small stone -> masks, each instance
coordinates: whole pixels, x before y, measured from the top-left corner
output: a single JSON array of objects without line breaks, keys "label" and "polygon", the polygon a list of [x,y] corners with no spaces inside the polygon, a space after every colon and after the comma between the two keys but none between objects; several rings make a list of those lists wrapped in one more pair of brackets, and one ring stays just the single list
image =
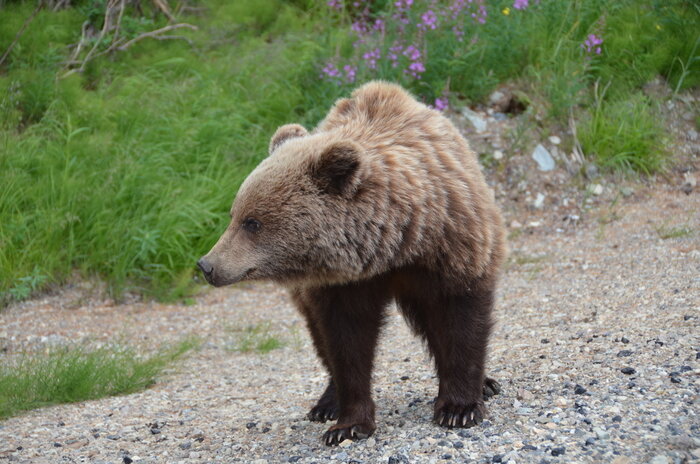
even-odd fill
[{"label": "small stone", "polygon": [[650,462],[649,460],[649,464],[669,464],[669,459],[664,455],[656,455]]},{"label": "small stone", "polygon": [[510,223],[510,227],[513,229],[517,229],[522,228],[522,224],[519,222],[515,220],[514,220]]},{"label": "small stone", "polygon": [[503,159],[504,155],[502,151],[498,150],[495,150],[493,154],[493,159],[498,161],[499,160]]},{"label": "small stone", "polygon": [[372,448],[376,445],[376,441],[374,437],[371,437],[367,439],[365,443],[367,447]]},{"label": "small stone", "polygon": [[629,339],[625,338],[627,337],[624,337],[624,336],[620,338],[620,341],[625,344],[629,343]]},{"label": "small stone", "polygon": [[462,113],[471,123],[474,127],[478,133],[482,133],[486,131],[487,127],[487,121],[481,116],[467,107],[462,109]]},{"label": "small stone", "polygon": [[527,390],[523,389],[519,389],[517,392],[517,399],[522,401],[529,402],[533,400],[534,399],[534,395],[530,392]]},{"label": "small stone", "polygon": [[192,443],[191,441],[186,441],[184,442],[183,442],[178,445],[180,449],[185,450],[191,449]]},{"label": "small stone", "polygon": [[531,445],[527,444],[529,445],[525,445],[519,449],[522,451],[536,451],[538,448],[535,446]]},{"label": "small stone", "polygon": [[250,422],[246,424],[246,428],[249,430],[256,427],[258,425],[254,422]]},{"label": "small stone", "polygon": [[589,186],[589,191],[594,195],[600,195],[603,193],[604,189],[603,185],[597,184],[593,184]]},{"label": "small stone", "polygon": [[400,379],[403,381],[409,380],[411,378],[408,376],[402,376]]},{"label": "small stone", "polygon": [[595,444],[596,440],[596,438],[594,437],[590,437],[586,439],[585,444],[587,446],[591,446]]},{"label": "small stone", "polygon": [[606,440],[610,438],[610,437],[609,433],[605,430],[601,428],[597,427],[593,427],[593,431],[596,435],[596,437],[600,440]]},{"label": "small stone", "polygon": [[564,447],[556,447],[551,450],[551,455],[554,456],[559,456],[565,454],[566,448]]},{"label": "small stone", "polygon": [[544,203],[545,197],[545,195],[541,193],[538,193],[533,205],[536,209],[541,209]]},{"label": "small stone", "polygon": [[628,357],[632,355],[634,353],[630,350],[622,350],[617,353],[617,357]]},{"label": "small stone", "polygon": [[612,464],[630,464],[631,462],[630,458],[623,456],[618,456],[618,457],[614,459],[611,463]]},{"label": "small stone", "polygon": [[[338,445],[341,447],[346,448],[352,445],[353,441],[349,440],[344,440]],[[336,458],[339,459],[344,460],[339,457]]]},{"label": "small stone", "polygon": [[676,376],[671,376],[671,382],[677,384],[682,383],[682,381],[680,377]]},{"label": "small stone", "polygon": [[621,369],[622,374],[631,375],[636,373],[635,369],[631,367],[625,367]]},{"label": "small stone", "polygon": [[493,456],[491,461],[494,463],[501,463],[504,455],[500,454],[498,454]]},{"label": "small stone", "polygon": [[463,442],[459,441],[458,441],[453,444],[454,448],[459,449],[465,448]]},{"label": "small stone", "polygon": [[124,456],[123,459],[123,463],[126,464],[132,464],[133,461],[131,457],[127,456]]},{"label": "small stone", "polygon": [[535,148],[532,154],[532,158],[537,162],[539,170],[544,172],[553,170],[555,168],[555,164],[554,160],[548,150],[542,145],[538,144]]},{"label": "small stone", "polygon": [[633,195],[634,193],[634,189],[625,186],[625,187],[620,188],[620,191],[623,196],[623,197],[627,198]]},{"label": "small stone", "polygon": [[444,454],[440,457],[445,460],[450,460],[452,459],[452,455],[450,454]]},{"label": "small stone", "polygon": [[57,442],[53,443],[53,446],[59,448],[57,447],[61,447],[64,446],[60,443]]},{"label": "small stone", "polygon": [[251,461],[251,464],[268,464],[268,461],[265,459],[258,459]]},{"label": "small stone", "polygon": [[548,138],[549,142],[555,145],[559,145],[561,142],[561,141],[560,137],[553,135]]},{"label": "small stone", "polygon": [[598,175],[598,171],[597,167],[593,164],[587,164],[585,170],[586,175],[590,180]]},{"label": "small stone", "polygon": [[617,415],[612,418],[613,423],[614,422],[616,422],[618,423],[622,421],[622,417],[619,415]]},{"label": "small stone", "polygon": [[119,440],[120,438],[120,436],[115,434],[111,434],[106,436],[106,438],[110,440]]},{"label": "small stone", "polygon": [[574,393],[579,395],[583,394],[587,392],[586,388],[578,384],[575,386]]}]

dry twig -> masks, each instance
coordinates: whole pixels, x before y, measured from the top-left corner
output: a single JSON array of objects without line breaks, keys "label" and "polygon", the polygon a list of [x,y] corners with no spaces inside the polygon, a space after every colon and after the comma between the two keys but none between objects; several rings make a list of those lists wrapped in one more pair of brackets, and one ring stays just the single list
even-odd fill
[{"label": "dry twig", "polygon": [[44,6],[45,5],[43,0],[39,0],[37,6],[30,16],[27,18],[15,36],[14,40],[12,42],[0,58],[0,67],[2,65],[13,49],[16,45],[23,34],[29,25]]}]

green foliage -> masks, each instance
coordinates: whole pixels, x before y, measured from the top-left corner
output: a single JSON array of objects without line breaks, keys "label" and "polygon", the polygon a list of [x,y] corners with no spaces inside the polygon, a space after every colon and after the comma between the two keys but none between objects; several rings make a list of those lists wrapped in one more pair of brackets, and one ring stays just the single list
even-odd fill
[{"label": "green foliage", "polygon": [[150,387],[166,367],[199,344],[197,340],[188,339],[171,346],[163,347],[151,356],[142,356],[132,349],[115,346],[92,349],[78,346],[56,348],[47,353],[27,354],[14,359],[3,360],[0,366],[0,420],[24,411],[54,404],[67,403],[96,399],[102,397],[132,393]]},{"label": "green foliage", "polygon": [[[551,122],[561,125],[572,112],[583,117],[580,127],[585,152],[605,166],[651,172],[662,167],[665,155],[658,142],[660,131],[653,107],[639,92],[642,85],[660,73],[676,91],[699,85],[700,15],[696,2],[685,0],[543,0],[517,12],[511,0],[490,0],[486,24],[469,23],[462,42],[449,29],[427,34],[423,46],[426,70],[421,79],[410,79],[404,71],[383,61],[376,71],[359,68],[357,81],[340,85],[318,77],[326,60],[349,60],[355,49],[349,27],[358,11],[334,12],[321,0],[209,0],[200,2],[205,11],[178,19],[198,26],[197,32],[184,29],[171,32],[192,41],[144,39],[128,49],[100,56],[86,65],[84,71],[66,77],[66,60],[79,40],[84,21],[99,31],[104,13],[105,1],[85,0],[56,12],[44,8],[27,28],[0,71],[0,305],[63,282],[75,274],[105,278],[115,296],[128,288],[164,299],[185,298],[192,293],[194,264],[226,227],[228,208],[243,178],[266,154],[268,139],[278,125],[296,121],[311,127],[324,116],[332,102],[366,79],[379,78],[402,82],[428,103],[448,90],[453,100],[480,101],[502,82],[523,82],[533,102],[544,105]],[[35,7],[35,1],[1,3],[0,52],[4,51]],[[123,38],[166,24],[163,17],[151,13],[141,16],[129,7],[123,21]],[[580,47],[590,32],[603,34],[603,53],[588,57]],[[394,1],[371,2],[371,18],[388,17]],[[610,88],[604,96],[596,98],[593,83]],[[114,37],[109,33],[97,50],[104,50]],[[385,36],[389,46],[395,30]]]},{"label": "green foliage", "polygon": [[636,171],[648,174],[662,169],[666,160],[666,155],[663,148],[663,132],[656,122],[656,118],[650,101],[640,93],[634,94],[624,100],[605,100],[602,91],[596,101],[591,113],[582,123],[579,130],[579,138],[585,152],[603,167],[623,171]]},{"label": "green foliage", "polygon": [[269,323],[260,323],[260,324],[248,326],[242,329],[231,328],[230,331],[234,333],[235,339],[234,343],[231,348],[232,351],[247,353],[254,351],[263,354],[282,347],[284,343],[273,334]]}]

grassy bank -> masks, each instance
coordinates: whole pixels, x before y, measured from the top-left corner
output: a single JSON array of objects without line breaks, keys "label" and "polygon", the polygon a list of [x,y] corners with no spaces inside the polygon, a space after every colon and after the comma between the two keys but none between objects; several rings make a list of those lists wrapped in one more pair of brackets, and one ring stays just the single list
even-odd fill
[{"label": "grassy bank", "polygon": [[[457,3],[438,2],[442,11],[426,2],[372,2],[372,7],[336,7],[324,1],[243,0],[234,2],[207,0],[186,11],[174,12],[177,20],[197,27],[177,29],[172,40],[143,39],[123,50],[115,50],[79,65],[65,61],[73,56],[85,22],[100,31],[106,1],[72,1],[73,7],[54,11],[47,7],[37,13],[0,68],[0,301],[7,303],[77,275],[106,279],[115,295],[127,289],[165,298],[179,298],[190,292],[194,262],[216,239],[227,223],[227,210],[239,184],[265,154],[269,136],[278,125],[294,120],[310,126],[321,118],[333,100],[367,79],[382,78],[402,83],[428,103],[454,105],[480,101],[502,82],[520,82],[547,121],[561,126],[572,111],[580,121],[580,136],[588,157],[610,168],[653,172],[664,166],[654,103],[641,93],[642,85],[661,74],[676,92],[700,84],[699,51],[700,12],[695,1],[586,0],[525,2],[501,1],[467,2],[455,20],[439,15]],[[0,53],[7,49],[35,8],[35,1],[0,2]],[[143,1],[145,12],[125,10],[121,35],[128,40],[169,24],[167,17]],[[98,54],[117,41],[113,33],[87,40],[76,61],[84,60],[93,45]],[[434,30],[427,12],[432,7],[437,17]]]},{"label": "grassy bank", "polygon": [[152,385],[165,368],[189,351],[197,346],[198,342],[194,340],[185,340],[175,345],[162,348],[157,352],[147,356],[143,356],[131,349],[115,346],[93,349],[78,346],[56,348],[45,353],[22,355],[13,361],[4,361],[0,369],[0,420],[24,411],[50,405],[90,400],[108,396],[127,394],[142,390]]}]

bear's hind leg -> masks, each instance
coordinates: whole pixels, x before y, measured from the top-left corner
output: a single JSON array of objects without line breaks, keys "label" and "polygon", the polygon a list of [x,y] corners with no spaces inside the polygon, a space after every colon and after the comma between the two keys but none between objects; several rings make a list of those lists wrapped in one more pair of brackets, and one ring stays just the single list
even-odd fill
[{"label": "bear's hind leg", "polygon": [[439,292],[416,299],[404,296],[399,297],[399,304],[414,329],[425,338],[435,360],[439,381],[439,392],[434,407],[434,420],[440,425],[450,427],[472,427],[482,422],[485,415],[484,397],[492,396],[500,391],[500,385],[492,379],[485,379],[484,368],[487,345],[491,326],[491,313],[493,302],[493,290],[485,290],[472,290],[459,294],[443,294]]}]

